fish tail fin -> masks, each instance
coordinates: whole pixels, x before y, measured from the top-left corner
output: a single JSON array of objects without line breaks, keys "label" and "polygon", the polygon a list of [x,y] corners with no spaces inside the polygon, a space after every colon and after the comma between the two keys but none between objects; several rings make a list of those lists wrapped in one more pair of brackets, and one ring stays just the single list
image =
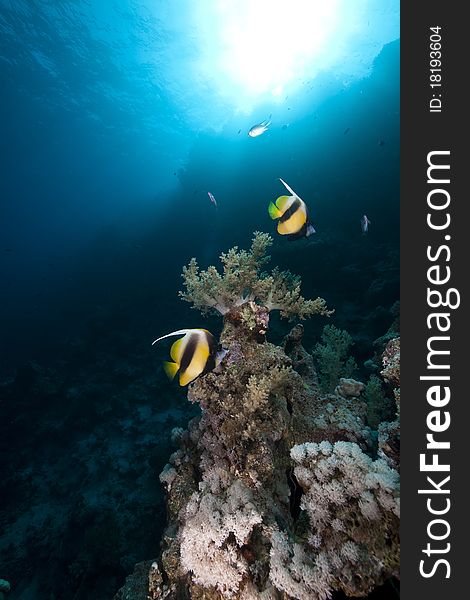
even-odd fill
[{"label": "fish tail fin", "polygon": [[316,231],[313,226],[314,225],[308,224],[307,226],[306,233],[306,237],[307,237],[315,233],[316,233]]},{"label": "fish tail fin", "polygon": [[227,354],[228,353],[228,349],[222,348],[216,352],[215,359],[215,366],[218,367]]},{"label": "fish tail fin", "polygon": [[282,212],[279,209],[273,202],[270,202],[269,206],[268,207],[268,212],[270,216],[273,220],[280,218],[282,216]]},{"label": "fish tail fin", "polygon": [[174,362],[166,361],[162,364],[166,374],[170,380],[173,380],[176,374],[179,369],[179,365]]}]

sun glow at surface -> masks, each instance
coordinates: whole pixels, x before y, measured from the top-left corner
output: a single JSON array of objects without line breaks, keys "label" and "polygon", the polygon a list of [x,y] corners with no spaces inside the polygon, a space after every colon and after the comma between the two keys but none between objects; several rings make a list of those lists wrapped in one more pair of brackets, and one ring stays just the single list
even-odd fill
[{"label": "sun glow at surface", "polygon": [[217,4],[218,33],[221,42],[220,67],[231,81],[249,93],[258,95],[268,92],[278,96],[288,83],[303,74],[306,66],[321,53],[334,30],[338,5],[337,0],[326,2],[319,0],[222,0]]},{"label": "sun glow at surface", "polygon": [[399,37],[399,4],[397,0],[200,0],[191,4],[192,40],[197,51],[192,64],[191,76],[199,89],[204,89],[212,94],[213,102],[219,101],[237,112],[250,113],[257,105],[273,103],[279,104],[315,79],[320,74],[328,72],[335,80],[348,82],[368,74],[374,58],[385,44]]}]

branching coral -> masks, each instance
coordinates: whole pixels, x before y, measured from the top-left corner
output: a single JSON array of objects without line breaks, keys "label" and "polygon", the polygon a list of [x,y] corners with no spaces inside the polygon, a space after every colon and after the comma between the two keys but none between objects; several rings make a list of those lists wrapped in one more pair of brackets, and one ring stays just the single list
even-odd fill
[{"label": "branching coral", "polygon": [[339,381],[340,377],[349,378],[357,368],[356,362],[352,357],[348,357],[349,350],[353,343],[351,336],[345,331],[337,328],[333,325],[325,325],[322,335],[322,343],[318,343],[314,350],[314,356],[317,362],[321,389],[325,392],[332,392]]},{"label": "branching coral", "polygon": [[300,278],[293,276],[289,271],[280,271],[276,267],[270,274],[261,271],[270,258],[266,253],[272,244],[272,237],[265,233],[255,232],[250,250],[240,250],[236,246],[220,256],[222,267],[222,274],[213,266],[209,266],[207,270],[201,271],[195,258],[191,259],[189,265],[183,268],[183,276],[185,291],[180,291],[180,297],[184,300],[192,303],[194,307],[205,313],[213,309],[223,315],[250,302],[263,306],[269,311],[278,309],[282,317],[304,319],[315,314],[329,315],[333,312],[327,309],[325,301],[321,298],[310,300],[303,298],[300,292]]},{"label": "branching coral", "polygon": [[378,425],[383,419],[381,418],[384,410],[384,406],[386,403],[380,378],[375,375],[371,375],[364,389],[364,395],[367,405],[367,411],[368,423],[372,428],[377,429]]}]

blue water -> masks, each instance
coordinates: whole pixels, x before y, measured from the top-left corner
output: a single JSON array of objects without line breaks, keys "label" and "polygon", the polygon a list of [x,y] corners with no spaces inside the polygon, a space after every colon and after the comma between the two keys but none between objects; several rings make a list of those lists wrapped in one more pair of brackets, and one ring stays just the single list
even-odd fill
[{"label": "blue water", "polygon": [[[56,598],[92,597],[84,574],[60,582],[53,567],[39,578],[34,560],[39,546],[46,555],[58,540],[73,537],[68,516],[42,547],[37,538],[45,525],[27,501],[22,514],[35,532],[25,552],[27,531],[12,508],[23,495],[29,453],[18,459],[18,449],[35,445],[42,464],[29,484],[34,490],[43,468],[54,474],[58,456],[71,451],[67,443],[89,443],[95,427],[116,418],[111,397],[120,395],[120,425],[133,416],[136,395],[145,408],[151,399],[172,425],[186,423],[188,414],[180,413],[184,395],[166,382],[158,364],[166,351],[149,346],[153,338],[178,328],[208,326],[217,334],[222,327],[217,317],[206,320],[178,299],[181,268],[194,255],[204,267],[233,245],[247,246],[254,230],[270,232],[275,238],[271,262],[301,275],[305,297],[323,296],[336,311],[332,322],[352,334],[359,364],[371,357],[373,340],[384,334],[394,319],[390,309],[399,296],[399,4],[397,0],[337,1],[336,21],[321,53],[304,64],[299,60],[285,70],[288,83],[281,85],[281,54],[264,66],[273,79],[272,88],[254,89],[242,81],[248,66],[234,74],[233,65],[222,63],[227,39],[220,37],[237,15],[221,10],[234,2],[194,1],[0,0],[0,299],[0,374],[4,387],[22,372],[18,389],[24,390],[20,405],[5,412],[13,420],[20,411],[46,423],[38,438],[27,418],[2,445],[5,459],[22,480],[12,479],[11,497],[6,502],[7,543],[0,545],[2,560],[18,591],[10,598]],[[293,243],[280,238],[267,212],[268,203],[283,193],[280,176],[307,202],[316,235]],[[132,549],[121,547],[108,570],[107,583],[96,583],[97,597],[110,598],[136,561],[156,555],[161,522],[146,542],[130,541]],[[78,561],[84,573],[86,560],[71,542],[65,555],[55,558],[62,574]],[[306,325],[306,347],[313,348],[326,321],[320,318]],[[165,511],[156,481],[148,499],[148,510]],[[272,115],[268,131],[257,139],[247,136],[249,128]],[[153,449],[157,471],[171,451],[167,442]],[[78,496],[80,477],[64,482],[63,497]],[[51,423],[56,421],[67,431],[49,447]],[[271,339],[279,341],[290,326],[275,319]],[[143,379],[148,385],[122,399],[123,388]],[[287,50],[297,35],[288,29],[277,42]],[[258,26],[260,37],[269,32],[272,9]],[[321,39],[321,24],[311,15],[311,36]],[[365,213],[372,223],[366,236],[361,233],[360,219]],[[102,524],[104,507],[95,501],[96,519]],[[20,575],[29,560],[28,586]],[[103,429],[100,439],[110,440],[113,434]],[[91,484],[85,505],[97,491]],[[130,488],[136,483],[123,466]],[[240,1],[238,15],[251,4]],[[217,210],[206,192],[215,194]]]}]

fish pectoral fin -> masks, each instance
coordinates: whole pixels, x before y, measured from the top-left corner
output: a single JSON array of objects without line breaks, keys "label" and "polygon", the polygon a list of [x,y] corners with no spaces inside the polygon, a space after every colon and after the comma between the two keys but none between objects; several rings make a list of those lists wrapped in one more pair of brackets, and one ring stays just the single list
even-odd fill
[{"label": "fish pectoral fin", "polygon": [[179,363],[181,358],[182,352],[182,346],[184,338],[185,337],[183,337],[174,342],[172,346],[171,345],[170,355],[173,361]]},{"label": "fish pectoral fin", "polygon": [[277,219],[281,217],[282,213],[279,209],[275,204],[271,202],[268,207],[268,212],[272,220]]},{"label": "fish pectoral fin", "polygon": [[287,208],[289,203],[292,199],[292,196],[283,195],[279,197],[278,197],[275,203],[277,207],[281,212],[281,214],[283,214]]},{"label": "fish pectoral fin", "polygon": [[163,367],[164,369],[166,374],[170,380],[173,380],[180,366],[176,363],[168,361],[163,362]]}]

